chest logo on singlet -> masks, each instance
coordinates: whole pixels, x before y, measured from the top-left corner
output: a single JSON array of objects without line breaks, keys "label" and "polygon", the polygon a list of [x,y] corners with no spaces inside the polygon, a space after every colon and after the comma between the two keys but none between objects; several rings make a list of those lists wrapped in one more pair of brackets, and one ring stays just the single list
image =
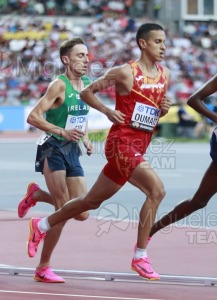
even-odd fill
[{"label": "chest logo on singlet", "polygon": [[160,89],[163,89],[165,85],[160,83],[153,84],[149,84],[145,83],[141,85],[140,88],[143,89],[158,89],[156,90]]},{"label": "chest logo on singlet", "polygon": [[161,110],[153,106],[136,102],[130,123],[130,126],[138,129],[152,132],[155,127],[158,123],[161,112]]},{"label": "chest logo on singlet", "polygon": [[137,81],[140,81],[142,79],[143,81],[144,78],[141,74],[139,77],[135,77],[136,82]]}]

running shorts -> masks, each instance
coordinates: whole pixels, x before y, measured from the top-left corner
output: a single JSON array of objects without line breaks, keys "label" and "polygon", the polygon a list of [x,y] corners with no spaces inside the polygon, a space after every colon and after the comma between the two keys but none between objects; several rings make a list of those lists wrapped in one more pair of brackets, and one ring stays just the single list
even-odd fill
[{"label": "running shorts", "polygon": [[38,145],[36,156],[35,167],[35,171],[43,173],[44,163],[45,158],[47,158],[49,168],[53,171],[64,170],[66,171],[66,177],[73,177],[84,176],[84,172],[79,160],[81,153],[78,143],[69,141],[61,141],[56,138],[52,136],[42,145]]},{"label": "running shorts", "polygon": [[118,184],[122,186],[123,185],[128,181],[132,174],[134,170],[141,162],[145,161],[143,155],[144,154],[139,153],[137,149],[133,146],[115,142],[110,140],[107,140],[105,147],[105,154],[108,162],[107,163],[103,169],[103,174],[105,175],[113,181]]}]

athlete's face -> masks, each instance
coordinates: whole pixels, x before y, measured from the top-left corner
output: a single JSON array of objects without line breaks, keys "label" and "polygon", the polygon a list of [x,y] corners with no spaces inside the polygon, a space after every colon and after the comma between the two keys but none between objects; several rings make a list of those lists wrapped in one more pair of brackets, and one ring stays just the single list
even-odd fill
[{"label": "athlete's face", "polygon": [[72,72],[73,73],[79,76],[80,76],[84,75],[87,71],[88,64],[89,60],[88,55],[88,51],[86,46],[82,44],[79,44],[74,46],[67,56],[66,65],[68,65],[68,66]]},{"label": "athlete's face", "polygon": [[165,44],[165,35],[164,31],[160,30],[152,30],[154,31],[150,31],[148,38],[144,39],[140,39],[140,44],[142,48],[141,50],[145,52],[153,61],[161,61],[164,57],[166,47]]}]

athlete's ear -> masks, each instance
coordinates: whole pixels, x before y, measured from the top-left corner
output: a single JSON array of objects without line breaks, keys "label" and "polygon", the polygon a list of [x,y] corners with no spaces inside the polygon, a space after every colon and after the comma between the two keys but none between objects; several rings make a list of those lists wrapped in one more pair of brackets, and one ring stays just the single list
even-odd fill
[{"label": "athlete's ear", "polygon": [[146,46],[146,41],[143,39],[139,39],[139,44],[142,49],[144,49]]},{"label": "athlete's ear", "polygon": [[65,64],[69,63],[69,59],[68,56],[62,56],[62,62]]}]

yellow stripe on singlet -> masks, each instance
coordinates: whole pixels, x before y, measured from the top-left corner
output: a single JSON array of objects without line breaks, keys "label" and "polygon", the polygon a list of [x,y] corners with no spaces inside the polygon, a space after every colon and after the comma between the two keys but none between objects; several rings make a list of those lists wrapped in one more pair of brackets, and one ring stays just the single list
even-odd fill
[{"label": "yellow stripe on singlet", "polygon": [[159,104],[158,106],[157,103],[156,103],[144,95],[133,89],[131,90],[133,91],[144,98],[150,102],[157,108],[159,108]]}]

